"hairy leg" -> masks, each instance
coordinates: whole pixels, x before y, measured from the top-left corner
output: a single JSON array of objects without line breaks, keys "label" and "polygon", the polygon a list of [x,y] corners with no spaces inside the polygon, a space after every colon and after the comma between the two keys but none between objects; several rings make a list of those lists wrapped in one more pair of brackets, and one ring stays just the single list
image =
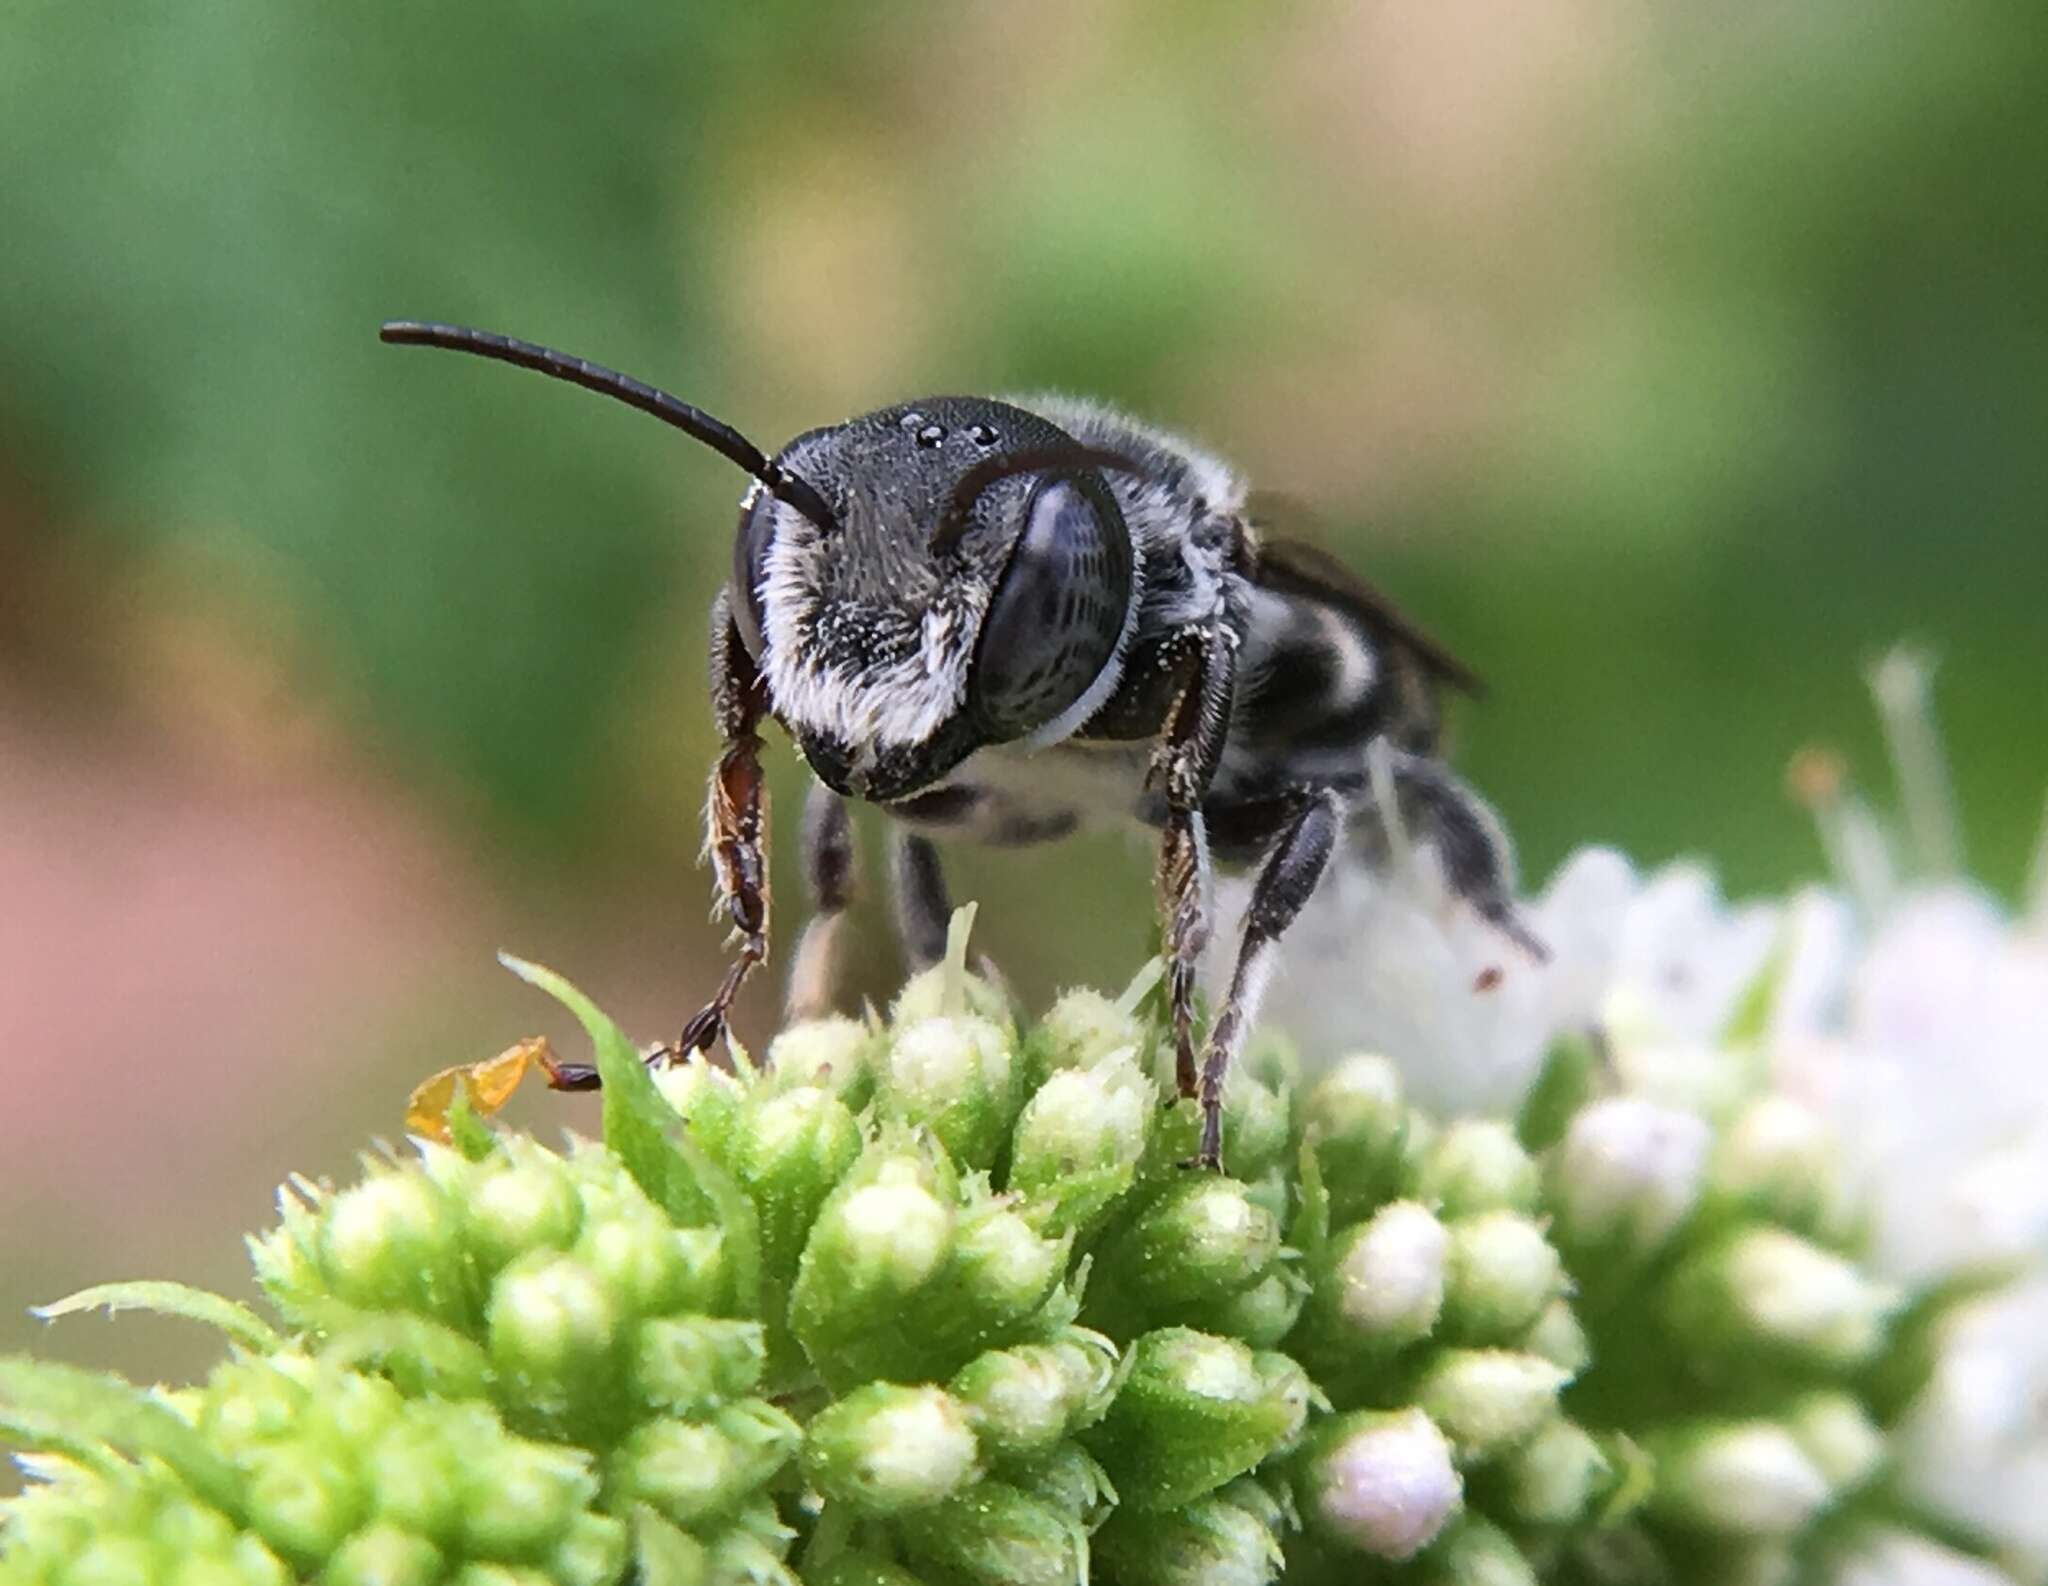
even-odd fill
[{"label": "hairy leg", "polygon": [[937,849],[928,839],[900,826],[890,827],[889,866],[893,917],[906,965],[913,973],[927,968],[944,958],[952,907]]},{"label": "hairy leg", "polygon": [[1200,959],[1209,937],[1210,866],[1200,804],[1214,774],[1228,721],[1234,678],[1234,653],[1228,636],[1220,626],[1200,636],[1184,663],[1183,681],[1166,718],[1148,781],[1164,793],[1166,808],[1156,877],[1179,1094],[1190,1098],[1198,1093],[1198,1074],[1193,1038],[1194,997]]},{"label": "hairy leg", "polygon": [[1201,1144],[1195,1165],[1214,1171],[1221,1168],[1221,1117],[1223,1085],[1230,1067],[1237,1058],[1264,994],[1278,942],[1318,886],[1333,853],[1342,818],[1341,805],[1335,793],[1310,794],[1280,832],[1258,875],[1244,919],[1243,934],[1230,986],[1211,1029],[1201,1065],[1199,1091],[1202,1114]]},{"label": "hairy leg", "polygon": [[846,910],[854,895],[856,856],[850,805],[822,783],[815,780],[807,795],[802,820],[802,860],[813,909],[794,950],[785,1002],[785,1017],[791,1021],[820,1017],[832,1011],[838,979],[839,943]]}]

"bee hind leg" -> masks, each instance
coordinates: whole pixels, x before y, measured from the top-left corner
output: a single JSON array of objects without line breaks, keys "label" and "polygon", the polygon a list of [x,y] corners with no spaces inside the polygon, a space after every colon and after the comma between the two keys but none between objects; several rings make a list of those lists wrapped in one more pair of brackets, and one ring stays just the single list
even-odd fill
[{"label": "bee hind leg", "polygon": [[1279,832],[1259,872],[1244,918],[1242,939],[1228,991],[1209,1032],[1200,1070],[1201,1142],[1193,1167],[1221,1170],[1221,1119],[1223,1086],[1230,1067],[1239,1055],[1265,992],[1279,940],[1317,888],[1334,851],[1342,819],[1342,804],[1334,792],[1309,794]]},{"label": "bee hind leg", "polygon": [[[1388,776],[1375,778],[1376,795],[1360,825],[1383,860],[1391,844],[1390,831],[1397,830],[1435,850],[1450,890],[1538,964],[1548,962],[1550,951],[1525,922],[1515,903],[1516,881],[1511,845],[1501,824],[1481,798],[1439,762],[1406,751],[1387,750],[1383,764]],[[1391,783],[1391,811],[1383,789]]]}]

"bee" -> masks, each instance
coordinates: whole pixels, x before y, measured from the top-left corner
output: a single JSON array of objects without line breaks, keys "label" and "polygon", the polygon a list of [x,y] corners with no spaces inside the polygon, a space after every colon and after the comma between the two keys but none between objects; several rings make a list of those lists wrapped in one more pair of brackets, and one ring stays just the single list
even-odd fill
[{"label": "bee", "polygon": [[[1475,675],[1335,559],[1270,532],[1240,476],[1208,452],[1102,406],[1072,399],[934,396],[801,433],[771,458],[723,421],[636,379],[536,345],[448,324],[390,322],[382,340],[472,353],[560,379],[648,412],[727,458],[753,479],[741,501],[730,580],[711,603],[710,696],[723,748],[709,782],[707,849],[733,958],[716,991],[657,1060],[712,1053],[743,983],[768,957],[767,822],[760,733],[771,719],[786,730],[815,776],[802,821],[803,867],[815,908],[795,951],[789,1003],[797,1015],[830,1006],[833,927],[851,900],[854,858],[849,801],[871,802],[889,816],[893,908],[907,960],[920,968],[941,958],[950,908],[935,839],[1023,847],[1055,841],[1094,821],[1134,822],[1157,837],[1156,881],[1178,1092],[1201,1106],[1198,1166],[1220,1169],[1222,1085],[1257,1013],[1279,944],[1335,859],[1383,866],[1402,835],[1434,847],[1452,893],[1538,960],[1544,950],[1517,915],[1511,854],[1498,820],[1438,756],[1441,694],[1480,691]],[[1211,932],[1211,865],[1254,870],[1232,974],[1197,1050],[1196,977]]]}]

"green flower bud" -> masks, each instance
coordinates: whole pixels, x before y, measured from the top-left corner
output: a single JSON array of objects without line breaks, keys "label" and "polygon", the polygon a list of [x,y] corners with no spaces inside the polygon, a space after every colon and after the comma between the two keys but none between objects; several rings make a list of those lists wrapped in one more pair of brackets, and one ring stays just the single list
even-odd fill
[{"label": "green flower bud", "polygon": [[878,1094],[889,1117],[929,1128],[959,1165],[984,1169],[991,1166],[1012,1125],[1018,1103],[1013,1042],[1007,1026],[969,1015],[930,1017],[899,1026],[878,1066]]},{"label": "green flower bud", "polygon": [[608,1216],[586,1227],[573,1252],[602,1289],[608,1302],[621,1318],[658,1313],[690,1303],[692,1280],[676,1230],[661,1213],[648,1206],[643,1212]]},{"label": "green flower bud", "polygon": [[800,1259],[790,1307],[791,1328],[829,1384],[849,1387],[873,1376],[895,1374],[888,1368],[916,1348],[901,1325],[908,1301],[937,1276],[951,1249],[955,1225],[952,1183],[928,1154],[902,1144],[884,1141],[869,1150],[830,1195],[815,1222]]},{"label": "green flower bud", "polygon": [[611,1586],[622,1579],[632,1551],[627,1523],[611,1516],[586,1511],[574,1516],[546,1561],[546,1574],[558,1586]]},{"label": "green flower bud", "polygon": [[760,1211],[764,1259],[771,1268],[792,1273],[805,1235],[829,1191],[859,1158],[862,1132],[843,1099],[826,1089],[802,1085],[774,1093],[757,1091],[735,1129],[729,1165]]},{"label": "green flower bud", "polygon": [[1099,1418],[1109,1399],[1117,1362],[1114,1346],[1099,1334],[1073,1328],[1055,1344],[1021,1346],[983,1354],[961,1369],[950,1386],[963,1406],[982,1446],[994,1457],[1026,1457],[1043,1451],[1072,1431]]},{"label": "green flower bud", "polygon": [[665,1420],[644,1423],[623,1440],[610,1460],[610,1485],[621,1496],[646,1502],[680,1525],[693,1526],[731,1513],[781,1471],[800,1443],[803,1433],[787,1416],[762,1401],[752,1400],[726,1407],[708,1424]]},{"label": "green flower bud", "polygon": [[909,979],[890,1008],[889,1023],[898,1032],[925,1019],[962,1015],[977,1017],[1007,1032],[1013,1028],[1012,1010],[1006,993],[991,981],[956,964],[943,961]]},{"label": "green flower bud", "polygon": [[1420,1578],[1431,1586],[1536,1586],[1537,1576],[1527,1557],[1508,1535],[1490,1522],[1468,1512],[1455,1522],[1447,1534],[1430,1551]]},{"label": "green flower bud", "polygon": [[715,1586],[801,1586],[797,1576],[788,1566],[784,1557],[786,1538],[767,1539],[751,1529],[736,1526],[718,1535],[708,1552],[707,1579]]},{"label": "green flower bud", "polygon": [[1197,1308],[1191,1318],[1201,1323],[1202,1330],[1236,1338],[1258,1349],[1271,1349],[1291,1335],[1311,1293],[1311,1283],[1296,1270],[1276,1263],[1259,1282],[1210,1306]]},{"label": "green flower bud", "polygon": [[514,1562],[538,1561],[564,1534],[573,1518],[592,1500],[598,1487],[583,1451],[532,1442],[507,1442],[483,1457],[469,1449],[464,1476],[463,1543],[470,1556]]},{"label": "green flower bud", "polygon": [[476,1277],[463,1258],[461,1211],[417,1170],[377,1169],[366,1180],[338,1194],[328,1203],[320,1220],[319,1267],[329,1289],[339,1299],[361,1308],[410,1310],[463,1326],[474,1313]]},{"label": "green flower bud", "polygon": [[655,1319],[640,1325],[632,1374],[642,1402],[674,1414],[694,1414],[752,1393],[760,1381],[765,1361],[763,1329],[761,1324],[698,1316]]},{"label": "green flower bud", "polygon": [[1515,1351],[1482,1349],[1447,1349],[1433,1357],[1415,1386],[1414,1400],[1451,1440],[1462,1460],[1483,1460],[1504,1452],[1538,1431],[1556,1412],[1557,1397],[1570,1375],[1540,1356]]},{"label": "green flower bud", "polygon": [[323,1586],[434,1586],[443,1576],[443,1563],[439,1550],[426,1540],[387,1523],[374,1525],[347,1539],[328,1561],[320,1576]]},{"label": "green flower bud", "polygon": [[1710,1131],[1700,1117],[1625,1095],[1597,1102],[1575,1114],[1553,1160],[1548,1190],[1559,1236],[1574,1248],[1589,1251],[1612,1246],[1635,1256],[1658,1249],[1692,1211],[1700,1192]]},{"label": "green flower bud", "polygon": [[1361,1372],[1377,1372],[1388,1353],[1428,1336],[1436,1325],[1444,1299],[1449,1251],[1449,1233],[1433,1214],[1413,1201],[1384,1205],[1367,1221],[1343,1230],[1329,1242],[1326,1271],[1317,1279],[1303,1323],[1300,1348],[1334,1380],[1349,1381]]},{"label": "green flower bud", "polygon": [[[1284,1163],[1291,1168],[1291,1093],[1283,1083],[1269,1084],[1250,1072],[1234,1068],[1226,1081],[1223,1099],[1223,1130],[1227,1168],[1235,1178],[1250,1185]],[[1151,1143],[1148,1167],[1156,1173],[1178,1172],[1180,1165],[1193,1159],[1198,1151],[1201,1126],[1200,1110],[1191,1103],[1175,1105],[1162,1119]]]},{"label": "green flower bud", "polygon": [[247,1521],[271,1548],[298,1567],[311,1569],[331,1555],[368,1516],[368,1492],[361,1476],[343,1452],[301,1443],[282,1443],[249,1449],[241,1458],[246,1477]]},{"label": "green flower bud", "polygon": [[1037,1218],[1049,1232],[1082,1231],[1133,1185],[1157,1109],[1156,1093],[1129,1056],[1118,1053],[1092,1068],[1069,1068],[1053,1073],[1024,1106],[1014,1133],[1008,1187],[1027,1197]]},{"label": "green flower bud", "polygon": [[996,1199],[984,1199],[961,1213],[947,1264],[924,1298],[918,1338],[913,1343],[930,1374],[949,1373],[986,1348],[1003,1345],[1025,1335],[1052,1294],[1066,1268],[1067,1246],[1063,1241],[1042,1236],[1026,1218]]},{"label": "green flower bud", "polygon": [[1240,1292],[1258,1279],[1277,1255],[1280,1243],[1279,1227],[1270,1213],[1252,1202],[1242,1182],[1212,1175],[1183,1175],[1166,1189],[1106,1250],[1102,1266],[1105,1280],[1150,1315],[1169,1315]]},{"label": "green flower bud", "polygon": [[1790,1536],[1800,1531],[1831,1498],[1827,1481],[1788,1429],[1766,1421],[1705,1424],[1675,1429],[1651,1440],[1656,1476],[1650,1512],[1679,1523],[1716,1532],[1761,1539]]},{"label": "green flower bud", "polygon": [[612,1384],[619,1319],[617,1307],[596,1273],[575,1258],[550,1252],[536,1252],[508,1269],[496,1284],[487,1317],[490,1355],[503,1381],[504,1392],[550,1416],[560,1417],[605,1394]]},{"label": "green flower bud", "polygon": [[1535,1222],[1513,1211],[1499,1210],[1453,1223],[1449,1235],[1444,1319],[1450,1334],[1466,1342],[1506,1344],[1525,1334],[1562,1291],[1566,1283],[1559,1256]]},{"label": "green flower bud", "polygon": [[907,1513],[898,1521],[913,1565],[981,1586],[1077,1586],[1087,1570],[1089,1542],[1073,1518],[1003,1482],[983,1481],[934,1507]]},{"label": "green flower bud", "polygon": [[492,1413],[481,1405],[433,1406],[435,1414],[422,1413],[422,1406],[365,1452],[364,1467],[374,1513],[404,1530],[440,1544],[452,1543],[460,1534],[464,1501],[462,1448],[485,1447],[502,1434]]},{"label": "green flower bud", "polygon": [[1468,1119],[1452,1124],[1426,1149],[1413,1180],[1415,1197],[1437,1208],[1446,1219],[1467,1217],[1497,1209],[1532,1212],[1539,1201],[1540,1176],[1536,1165],[1507,1124],[1493,1120]]},{"label": "green flower bud", "polygon": [[1581,1427],[1565,1419],[1554,1419],[1539,1429],[1529,1440],[1508,1454],[1501,1470],[1508,1518],[1522,1524],[1550,1528],[1573,1526],[1594,1512],[1614,1486],[1616,1471],[1598,1441]]},{"label": "green flower bud", "polygon": [[968,1407],[941,1389],[873,1382],[829,1406],[813,1420],[804,1440],[804,1473],[828,1502],[840,1502],[864,1515],[887,1516],[936,1505],[971,1483],[979,1474],[979,1450]]},{"label": "green flower bud", "polygon": [[1735,1118],[1716,1145],[1708,1172],[1712,1194],[1760,1220],[1782,1222],[1808,1234],[1824,1229],[1836,1220],[1836,1161],[1830,1132],[1812,1110],[1783,1095],[1767,1095],[1753,1102]]},{"label": "green flower bud", "polygon": [[1413,1408],[1396,1412],[1360,1411],[1332,1418],[1318,1430],[1303,1472],[1301,1497],[1304,1519],[1328,1540],[1344,1548],[1396,1563],[1408,1560],[1435,1539],[1462,1505],[1463,1490],[1449,1441],[1424,1412]]},{"label": "green flower bud", "polygon": [[1303,1101],[1303,1135],[1313,1143],[1330,1203],[1332,1221],[1341,1224],[1363,1217],[1392,1196],[1407,1173],[1413,1145],[1414,1120],[1404,1102],[1398,1069],[1389,1059],[1375,1056],[1352,1056],[1339,1063],[1310,1089]]},{"label": "green flower bud", "polygon": [[1278,1578],[1285,1560],[1276,1534],[1254,1513],[1230,1500],[1228,1488],[1177,1509],[1156,1514],[1127,1508],[1115,1512],[1093,1540],[1094,1555],[1106,1576],[1124,1586],[1265,1586]]},{"label": "green flower bud", "polygon": [[1306,1412],[1307,1382],[1284,1356],[1256,1356],[1241,1343],[1180,1327],[1143,1334],[1130,1347],[1130,1368],[1105,1418],[1083,1438],[1104,1466],[1124,1503],[1149,1510],[1183,1504],[1250,1470],[1298,1435]]},{"label": "green flower bud", "polygon": [[1094,990],[1080,989],[1062,993],[1039,1023],[1027,1035],[1024,1047],[1025,1069],[1031,1083],[1039,1086],[1062,1070],[1087,1070],[1112,1059],[1127,1059],[1140,1068],[1149,1035],[1143,1019],[1123,1010],[1118,1003]]},{"label": "green flower bud", "polygon": [[1592,1360],[1592,1348],[1584,1329],[1572,1307],[1566,1300],[1561,1298],[1552,1301],[1543,1311],[1520,1344],[1524,1350],[1550,1361],[1574,1377],[1585,1370]]},{"label": "green flower bud", "polygon": [[1785,1425],[1834,1493],[1845,1492],[1864,1485],[1882,1469],[1887,1459],[1883,1432],[1853,1395],[1845,1392],[1821,1390],[1804,1395],[1793,1404],[1785,1417]]},{"label": "green flower bud", "polygon": [[863,1105],[872,1089],[872,1056],[878,1043],[875,1033],[862,1023],[840,1014],[791,1025],[775,1036],[767,1049],[767,1070],[776,1088],[816,1087],[838,1094],[850,1109]]},{"label": "green flower bud", "polygon": [[574,1182],[561,1161],[520,1136],[507,1136],[500,1151],[475,1174],[462,1204],[471,1249],[481,1271],[493,1274],[513,1260],[535,1249],[565,1249],[573,1243],[581,1226],[582,1208]]},{"label": "green flower bud", "polygon": [[886,1560],[866,1552],[848,1551],[836,1555],[823,1565],[805,1564],[805,1580],[812,1586],[925,1586],[918,1577]]},{"label": "green flower bud", "polygon": [[998,1472],[999,1478],[1022,1491],[1046,1502],[1091,1530],[1115,1508],[1116,1493],[1101,1465],[1079,1444],[1071,1440],[1058,1443],[1048,1452],[1030,1459],[1004,1461]]},{"label": "green flower bud", "polygon": [[1847,1370],[1870,1360],[1884,1344],[1887,1318],[1897,1303],[1894,1292],[1871,1282],[1848,1260],[1781,1229],[1755,1225],[1732,1234],[1692,1256],[1672,1278],[1664,1309],[1669,1325],[1692,1347],[1736,1359],[1763,1354],[1828,1370]]}]

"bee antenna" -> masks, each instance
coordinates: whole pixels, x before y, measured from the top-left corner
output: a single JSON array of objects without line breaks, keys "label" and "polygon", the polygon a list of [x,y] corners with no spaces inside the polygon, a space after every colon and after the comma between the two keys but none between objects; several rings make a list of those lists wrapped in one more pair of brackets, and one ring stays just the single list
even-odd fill
[{"label": "bee antenna", "polygon": [[966,470],[959,480],[930,543],[933,553],[949,552],[965,532],[973,510],[981,495],[999,480],[1021,474],[1059,469],[1070,470],[1091,467],[1131,473],[1143,472],[1143,465],[1121,454],[1076,444],[1027,449],[986,458]]},{"label": "bee antenna", "polygon": [[674,427],[727,458],[826,532],[836,532],[836,520],[820,494],[809,483],[770,460],[735,428],[664,391],[606,367],[540,346],[483,330],[438,323],[391,321],[380,326],[379,339],[386,344],[427,346],[468,353],[538,372],[625,403]]}]

